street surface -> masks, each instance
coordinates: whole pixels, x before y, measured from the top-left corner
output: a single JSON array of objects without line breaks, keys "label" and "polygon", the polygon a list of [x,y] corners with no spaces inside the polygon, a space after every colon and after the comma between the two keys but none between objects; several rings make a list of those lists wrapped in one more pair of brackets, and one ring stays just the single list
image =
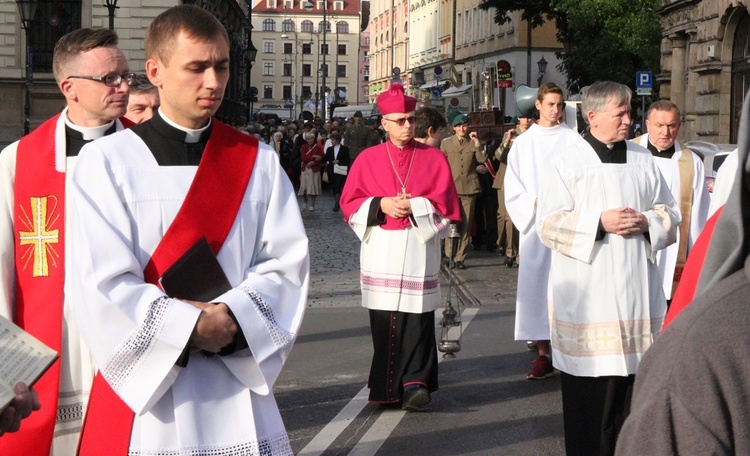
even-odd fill
[{"label": "street surface", "polygon": [[[457,271],[462,287],[453,287],[468,293],[462,300],[470,305],[461,307],[462,323],[461,349],[453,360],[440,358],[440,390],[432,395],[431,410],[420,413],[406,413],[398,409],[383,409],[367,402],[367,380],[372,349],[367,312],[360,304],[359,275],[359,241],[338,212],[332,212],[333,198],[324,190],[325,194],[319,197],[314,212],[304,211],[303,217],[310,241],[311,279],[307,310],[297,342],[276,385],[275,393],[296,455],[339,455],[564,455],[562,411],[558,376],[540,381],[525,380],[536,353],[527,351],[525,342],[513,340],[515,297],[517,269],[504,267],[497,252],[470,251],[466,269]],[[447,277],[442,288],[444,301],[447,294]],[[442,329],[438,326],[436,335],[439,343]],[[452,302],[457,305],[458,298],[452,294]]]}]

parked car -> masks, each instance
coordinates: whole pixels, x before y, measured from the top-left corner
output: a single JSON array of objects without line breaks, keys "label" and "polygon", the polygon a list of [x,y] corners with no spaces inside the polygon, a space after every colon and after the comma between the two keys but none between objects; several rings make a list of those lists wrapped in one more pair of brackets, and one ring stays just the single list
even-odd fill
[{"label": "parked car", "polygon": [[685,146],[701,156],[704,164],[706,184],[709,192],[712,193],[717,172],[719,168],[724,162],[725,158],[738,146],[729,144],[715,144],[710,142],[697,140],[695,141],[688,141]]}]

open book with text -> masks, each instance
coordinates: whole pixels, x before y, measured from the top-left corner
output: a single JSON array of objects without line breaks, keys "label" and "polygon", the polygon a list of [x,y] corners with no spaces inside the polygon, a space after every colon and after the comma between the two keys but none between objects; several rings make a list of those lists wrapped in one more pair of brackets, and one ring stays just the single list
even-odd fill
[{"label": "open book with text", "polygon": [[30,388],[54,362],[58,356],[56,352],[6,318],[0,316],[0,410],[14,399],[14,386],[19,382],[25,382]]}]

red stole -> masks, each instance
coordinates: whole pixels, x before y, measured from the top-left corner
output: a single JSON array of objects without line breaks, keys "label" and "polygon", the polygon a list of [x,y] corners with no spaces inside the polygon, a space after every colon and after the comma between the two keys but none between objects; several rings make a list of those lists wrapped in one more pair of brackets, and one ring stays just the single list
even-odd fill
[{"label": "red stole", "polygon": [[[178,213],[144,269],[145,282],[157,285],[161,274],[204,235],[215,254],[219,252],[236,218],[251,176],[258,150],[258,142],[255,137],[243,134],[220,122],[213,120],[213,129],[194,179]],[[111,388],[99,371],[94,381],[77,453],[82,456],[127,455],[131,436],[134,413]],[[222,211],[216,211],[217,207],[227,208]],[[218,201],[219,194],[223,200]]]},{"label": "red stole", "polygon": [[[14,213],[16,281],[15,323],[61,354],[62,349],[62,327],[64,300],[65,228],[65,169],[56,169],[57,160],[64,166],[66,158],[64,132],[62,113],[47,120],[30,134],[22,138],[18,144],[14,186]],[[32,456],[49,456],[54,432],[59,394],[60,363],[59,358],[44,376],[40,378],[34,386],[43,407],[24,420],[21,432],[5,435],[0,441],[0,454],[20,454]],[[122,124],[129,127],[133,123],[122,118]],[[59,138],[62,150],[56,150]]]},{"label": "red stole", "polygon": [[[14,214],[16,282],[15,323],[59,353],[61,352],[63,307],[65,217],[65,171],[56,169],[56,131],[60,113],[45,122],[30,134],[22,138],[18,144],[14,186]],[[49,456],[56,418],[59,387],[60,363],[59,358],[34,386],[43,407],[22,422],[21,432],[4,435],[0,442],[0,454],[15,454]],[[59,152],[65,158],[64,142]]]},{"label": "red stole", "polygon": [[689,303],[693,301],[707,251],[716,223],[725,206],[721,206],[706,223],[703,230],[697,239],[692,248],[686,262],[678,285],[666,315],[662,330],[666,328]]}]

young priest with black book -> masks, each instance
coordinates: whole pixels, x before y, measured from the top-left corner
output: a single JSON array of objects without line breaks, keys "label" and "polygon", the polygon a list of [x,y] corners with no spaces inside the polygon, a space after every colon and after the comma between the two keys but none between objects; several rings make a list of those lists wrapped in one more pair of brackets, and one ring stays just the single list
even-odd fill
[{"label": "young priest with black book", "polygon": [[[161,106],[154,118],[108,140],[91,142],[81,153],[74,179],[73,249],[77,252],[66,286],[73,292],[75,317],[99,367],[81,439],[80,455],[123,454],[243,454],[292,455],[291,448],[272,390],[297,335],[305,307],[309,275],[308,243],[292,187],[272,148],[211,118],[221,103],[229,75],[229,39],[223,26],[204,9],[182,4],[165,11],[152,22],[146,34],[146,74],[159,91]],[[214,292],[201,293],[218,285]]]}]

